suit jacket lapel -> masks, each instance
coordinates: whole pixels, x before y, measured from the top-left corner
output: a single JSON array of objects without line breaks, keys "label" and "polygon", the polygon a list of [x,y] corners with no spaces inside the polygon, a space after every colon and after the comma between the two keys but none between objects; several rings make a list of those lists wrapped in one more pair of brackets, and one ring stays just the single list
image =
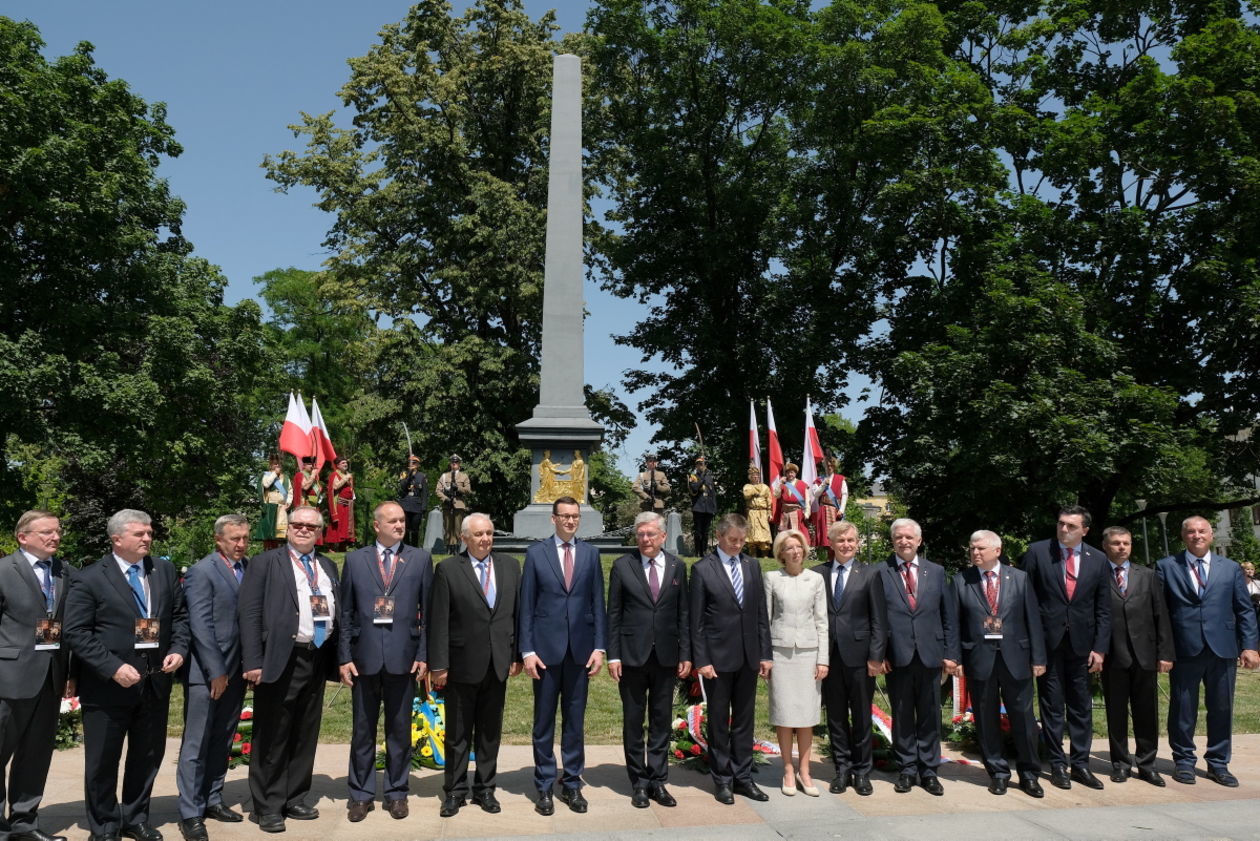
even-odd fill
[{"label": "suit jacket lapel", "polygon": [[[634,556],[636,567],[633,575],[630,576],[633,582],[635,587],[641,591],[644,598],[648,604],[654,604],[643,570],[643,556],[641,552],[635,551]],[[659,557],[664,563],[667,573],[669,568],[667,558],[662,551]],[[662,580],[662,593],[664,589],[664,577]]]},{"label": "suit jacket lapel", "polygon": [[[548,560],[548,564],[554,575],[562,591],[564,590],[564,578],[561,559],[558,548],[555,542],[554,536],[545,539],[544,544],[544,551]],[[575,571],[574,575],[576,580],[577,561],[576,556],[576,547],[574,547],[574,567]]]},{"label": "suit jacket lapel", "polygon": [[[895,586],[894,589],[898,593],[903,604],[909,609],[909,603],[908,594],[905,587],[905,578],[901,571],[901,559],[894,554],[891,563],[885,563],[886,567],[893,577]],[[923,579],[922,570],[922,564],[919,564],[920,569],[917,578],[920,585]]]},{"label": "suit jacket lapel", "polygon": [[[214,566],[220,574],[234,591],[239,589],[239,584],[233,571],[224,560],[223,556],[217,553],[214,562]],[[245,564],[242,560],[242,570]]]},{"label": "suit jacket lapel", "polygon": [[[1051,540],[1047,546],[1050,557],[1051,564],[1049,568],[1054,571],[1058,590],[1062,595],[1064,601],[1068,602],[1068,597],[1066,585],[1066,568],[1063,557],[1062,549],[1056,540]],[[1077,570],[1078,578],[1080,571],[1080,564],[1078,561]],[[1084,557],[1084,551],[1082,546],[1081,561]]]},{"label": "suit jacket lapel", "polygon": [[[464,576],[475,593],[488,608],[488,601],[482,588],[475,566],[476,561],[469,553],[462,557],[461,566]],[[493,561],[493,553],[487,557],[491,562],[495,572],[496,587],[501,579],[498,573],[498,566]],[[496,598],[496,607],[499,600]]]},{"label": "suit jacket lapel", "polygon": [[[44,596],[41,582],[24,554],[18,551],[8,558],[16,567],[19,575],[33,590],[33,594],[42,601]],[[58,586],[58,590],[64,589]]]},{"label": "suit jacket lapel", "polygon": [[393,560],[392,574],[389,586],[385,588],[386,595],[392,593],[397,586],[399,581],[405,570],[405,566],[408,560],[404,553],[406,549],[405,545],[400,543],[398,551]]}]

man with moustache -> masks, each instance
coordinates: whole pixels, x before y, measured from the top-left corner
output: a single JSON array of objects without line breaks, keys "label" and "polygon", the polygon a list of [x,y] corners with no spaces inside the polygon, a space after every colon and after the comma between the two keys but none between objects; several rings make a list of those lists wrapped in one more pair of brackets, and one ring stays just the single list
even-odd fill
[{"label": "man with moustache", "polygon": [[972,566],[955,575],[954,588],[958,609],[962,661],[957,674],[966,678],[984,765],[991,779],[988,789],[993,795],[1004,795],[1008,788],[1011,767],[1002,750],[1001,707],[1005,704],[1016,748],[1021,790],[1035,799],[1045,796],[1038,779],[1040,771],[1035,720],[1032,706],[1033,680],[1046,672],[1046,652],[1040,624],[1040,614],[1033,589],[1025,572],[999,563],[1002,552],[1001,539],[993,531],[981,530],[971,534],[969,552]]},{"label": "man with moustache", "polygon": [[304,802],[310,791],[326,681],[335,674],[337,653],[338,577],[333,561],[314,550],[324,521],[318,509],[302,505],[290,512],[286,545],[256,555],[250,562],[239,593],[239,612],[244,679],[254,686],[254,738],[249,773],[252,808],[250,819],[266,832],[284,832],[286,819],[315,820],[319,811]]},{"label": "man with moustache", "polygon": [[222,791],[232,743],[241,714],[245,690],[237,615],[240,583],[243,578],[250,539],[248,519],[239,513],[220,516],[214,524],[215,550],[188,569],[183,582],[191,635],[191,647],[185,678],[184,730],[176,773],[180,815],[179,828],[186,841],[207,841],[206,817],[225,822],[240,822],[243,816],[222,802]]},{"label": "man with moustache", "polygon": [[[1095,790],[1104,787],[1088,766],[1092,740],[1092,711],[1091,674],[1100,672],[1111,641],[1111,597],[1106,558],[1099,551],[1083,542],[1092,522],[1088,510],[1076,505],[1060,509],[1056,526],[1056,539],[1032,543],[1020,563],[1033,587],[1039,607],[1048,660],[1046,673],[1038,679],[1038,694],[1041,717],[1041,734],[1051,765],[1050,783],[1061,789],[1070,789],[1073,780]],[[1070,762],[1062,747],[1065,716],[1071,751]]]},{"label": "man with moustache", "polygon": [[[670,808],[677,803],[665,787],[668,777],[668,751],[672,726],[672,705],[676,680],[685,677],[691,670],[686,565],[677,557],[662,550],[666,535],[665,520],[656,512],[641,512],[635,519],[635,534],[639,552],[623,555],[614,562],[609,581],[608,612],[608,672],[618,686],[623,708],[623,740],[626,768],[632,787],[632,806],[647,809],[651,800]],[[644,736],[645,716],[647,724],[647,742],[645,751]]]},{"label": "man with moustache", "polygon": [[1253,670],[1260,665],[1256,614],[1248,595],[1244,576],[1238,564],[1211,551],[1214,530],[1205,518],[1191,515],[1182,522],[1181,535],[1186,550],[1157,561],[1157,574],[1162,582],[1174,638],[1175,662],[1170,672],[1170,695],[1168,713],[1168,738],[1174,761],[1174,780],[1183,784],[1195,784],[1195,737],[1200,689],[1203,685],[1207,715],[1207,744],[1205,755],[1208,779],[1230,788],[1239,786],[1238,779],[1228,770],[1232,744],[1232,712],[1237,665]]},{"label": "man with moustache", "polygon": [[815,566],[813,570],[823,576],[827,588],[830,670],[821,683],[835,773],[829,790],[840,795],[851,785],[859,796],[869,796],[874,792],[869,777],[873,765],[871,705],[875,687],[875,676],[882,672],[888,631],[885,598],[881,573],[878,568],[864,565],[855,560],[858,547],[857,529],[850,521],[833,522],[828,538],[834,557],[833,561]]},{"label": "man with moustache", "polygon": [[[81,664],[78,675],[83,714],[86,812],[92,841],[108,841],[123,836],[142,841],[161,841],[162,834],[151,825],[149,811],[152,788],[165,751],[168,710],[173,675],[183,664],[189,649],[189,628],[183,593],[173,564],[148,555],[154,534],[148,513],[125,508],[110,517],[107,527],[113,551],[73,577],[66,598],[64,640]],[[156,641],[141,633],[141,628],[157,626]],[[122,802],[117,797],[118,770],[123,769]],[[123,760],[123,742],[127,742],[127,757]]]},{"label": "man with moustache", "polygon": [[937,772],[941,759],[940,745],[941,725],[940,681],[942,668],[951,675],[956,669],[959,658],[957,603],[944,568],[919,555],[923,535],[919,523],[907,518],[899,518],[890,525],[894,553],[881,570],[887,611],[888,641],[884,664],[892,717],[892,741],[900,772],[894,788],[897,793],[909,792],[916,781],[933,796],[944,794]]},{"label": "man with moustache", "polygon": [[21,514],[15,528],[18,550],[0,561],[0,649],[8,653],[0,659],[0,837],[15,841],[65,841],[64,837],[47,835],[39,827],[38,810],[44,791],[54,747],[61,698],[75,695],[74,679],[67,677],[68,651],[60,645],[60,627],[63,620],[65,597],[71,571],[55,555],[62,537],[58,518],[49,511],[33,510]]},{"label": "man with moustache", "polygon": [[432,558],[427,551],[402,543],[407,521],[403,508],[395,502],[385,502],[376,507],[373,520],[376,542],[347,555],[343,568],[340,593],[341,632],[338,638],[341,682],[352,687],[353,728],[349,762],[347,820],[358,823],[373,809],[376,792],[377,723],[383,708],[386,734],[384,809],[395,819],[405,818],[409,812],[407,801],[410,774],[412,706],[416,690],[416,680],[423,678],[427,669],[426,611],[432,584]]},{"label": "man with moustache", "polygon": [[[1109,560],[1112,606],[1112,640],[1101,676],[1106,708],[1113,782],[1122,783],[1128,779],[1134,765],[1139,779],[1162,788],[1166,783],[1155,767],[1158,741],[1157,674],[1171,671],[1174,658],[1172,633],[1162,586],[1154,570],[1131,563],[1132,537],[1127,529],[1113,525],[1102,532],[1102,546]],[[1129,708],[1132,712],[1135,755],[1128,751]]]},{"label": "man with moustache", "polygon": [[759,562],[742,552],[747,536],[747,522],[739,514],[727,514],[717,522],[717,548],[693,566],[689,583],[689,614],[693,664],[703,681],[708,701],[707,727],[710,773],[715,785],[715,800],[733,806],[735,793],[756,801],[770,799],[751,779],[757,677],[768,678],[774,665],[768,611]]},{"label": "man with moustache", "polygon": [[452,818],[467,801],[469,790],[467,775],[470,751],[475,750],[476,767],[471,800],[489,814],[502,811],[495,794],[498,750],[500,745],[507,678],[520,674],[521,664],[516,641],[518,602],[521,573],[519,563],[508,555],[493,553],[494,524],[486,514],[472,513],[462,521],[465,554],[448,557],[436,566],[429,616],[429,664],[435,688],[445,690],[444,798],[439,815]]}]

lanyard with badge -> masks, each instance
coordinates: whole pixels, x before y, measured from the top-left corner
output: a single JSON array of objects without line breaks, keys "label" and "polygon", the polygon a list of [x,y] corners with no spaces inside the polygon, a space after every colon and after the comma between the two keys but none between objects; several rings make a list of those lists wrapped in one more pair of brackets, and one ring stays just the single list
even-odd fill
[{"label": "lanyard with badge", "polygon": [[55,582],[50,573],[50,568],[42,571],[45,577],[41,584],[41,590],[45,598],[46,618],[36,620],[34,651],[54,651],[60,649],[61,631],[62,622],[54,617],[56,599]]},{"label": "lanyard with badge", "polygon": [[330,624],[331,620],[331,615],[328,597],[321,594],[318,579],[318,572],[315,566],[317,562],[313,558],[308,562],[310,566],[302,562],[299,557],[293,557],[296,553],[290,550],[293,563],[300,569],[307,580],[311,593],[309,597],[312,620],[316,623]]},{"label": "lanyard with badge", "polygon": [[[375,597],[373,605],[373,624],[382,625],[392,624],[395,606],[394,596],[384,595]],[[381,553],[377,552],[378,569],[384,588],[388,591],[392,583],[392,579],[397,572],[398,555],[387,548],[384,552],[392,556],[388,568]]]}]

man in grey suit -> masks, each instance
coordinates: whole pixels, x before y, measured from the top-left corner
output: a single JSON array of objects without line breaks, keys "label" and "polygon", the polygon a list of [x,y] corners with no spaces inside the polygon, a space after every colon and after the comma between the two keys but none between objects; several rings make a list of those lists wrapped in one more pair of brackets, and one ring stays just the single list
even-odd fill
[{"label": "man in grey suit", "polygon": [[340,675],[343,683],[352,687],[353,725],[349,767],[347,816],[350,822],[359,822],[373,809],[376,792],[377,722],[384,710],[386,750],[384,807],[395,820],[407,817],[411,750],[411,717],[417,679],[423,678],[427,669],[426,615],[433,573],[432,557],[426,550],[403,544],[407,514],[397,502],[385,502],[376,507],[373,520],[376,542],[347,555],[342,571],[341,596]]},{"label": "man in grey suit", "polygon": [[[1130,563],[1132,536],[1126,528],[1112,526],[1103,531],[1102,544],[1109,561],[1110,586],[1112,602],[1111,645],[1102,672],[1112,767],[1111,781],[1120,783],[1127,780],[1135,764],[1138,778],[1162,788],[1166,783],[1155,767],[1158,740],[1157,675],[1171,671],[1174,658],[1174,644],[1162,586],[1154,570]],[[1132,712],[1135,755],[1128,752],[1129,708]]]},{"label": "man in grey suit", "polygon": [[[74,681],[67,679],[67,651],[60,646],[60,626],[69,571],[54,555],[62,537],[58,518],[48,511],[34,510],[23,513],[15,526],[19,549],[0,561],[0,650],[6,654],[0,658],[0,837],[14,841],[66,841],[62,836],[51,836],[39,830],[38,813],[50,765],[61,697],[74,695]],[[5,767],[12,763],[8,778],[6,815]]]},{"label": "man in grey suit", "polygon": [[219,516],[214,525],[215,550],[196,563],[184,575],[184,591],[189,617],[191,646],[185,679],[184,730],[176,773],[180,815],[179,827],[186,841],[205,841],[209,836],[204,822],[207,817],[224,822],[240,822],[243,816],[222,803],[222,790],[232,743],[243,703],[245,684],[241,671],[241,656],[237,614],[240,582],[243,577],[249,545],[249,522],[241,513]]}]

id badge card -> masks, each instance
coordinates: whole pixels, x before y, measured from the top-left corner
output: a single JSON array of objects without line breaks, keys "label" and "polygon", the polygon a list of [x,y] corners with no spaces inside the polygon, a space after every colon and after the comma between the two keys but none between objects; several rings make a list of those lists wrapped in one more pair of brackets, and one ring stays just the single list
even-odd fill
[{"label": "id badge card", "polygon": [[394,615],[395,601],[394,597],[384,596],[375,598],[373,608],[373,624],[381,625],[384,624],[392,624]]},{"label": "id badge card", "polygon": [[135,620],[135,649],[155,649],[159,647],[160,629],[160,620],[153,618],[141,618]]},{"label": "id badge card", "polygon": [[312,617],[313,621],[327,623],[331,621],[330,609],[327,595],[310,595],[310,602]]},{"label": "id badge card", "polygon": [[51,651],[60,649],[62,624],[60,620],[48,618],[37,620],[34,631],[35,637],[34,651]]},{"label": "id badge card", "polygon": [[1002,620],[1000,617],[989,615],[984,618],[983,625],[984,639],[989,640],[999,640],[1003,639]]}]

